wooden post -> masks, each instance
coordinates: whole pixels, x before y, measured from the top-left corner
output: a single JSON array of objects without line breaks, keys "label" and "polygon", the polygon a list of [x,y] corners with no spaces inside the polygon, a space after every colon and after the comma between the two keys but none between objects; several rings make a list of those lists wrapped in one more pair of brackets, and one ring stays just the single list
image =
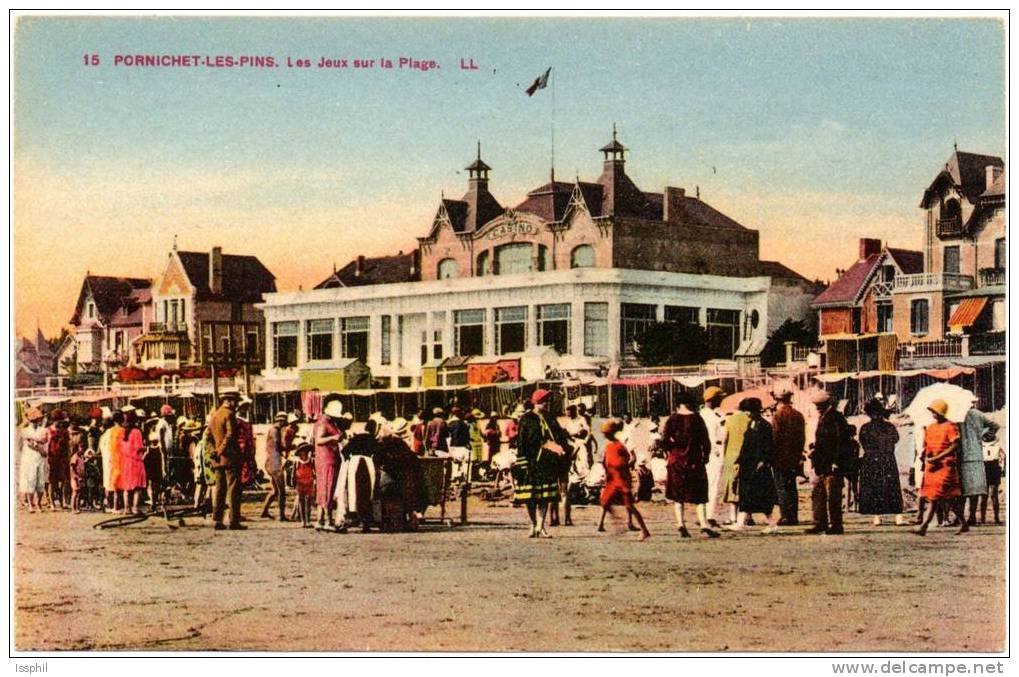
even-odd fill
[{"label": "wooden post", "polygon": [[243,367],[243,373],[245,385],[245,394],[248,398],[252,398],[251,390],[250,375],[247,359],[246,358]]}]

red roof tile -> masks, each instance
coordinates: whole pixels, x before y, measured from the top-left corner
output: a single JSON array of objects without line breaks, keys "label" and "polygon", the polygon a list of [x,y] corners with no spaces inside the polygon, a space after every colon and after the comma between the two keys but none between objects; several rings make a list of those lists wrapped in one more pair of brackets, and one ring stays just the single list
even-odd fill
[{"label": "red roof tile", "polygon": [[883,255],[879,253],[872,255],[866,259],[857,261],[823,292],[814,299],[812,306],[833,305],[854,305],[865,283],[869,278],[875,266]]}]

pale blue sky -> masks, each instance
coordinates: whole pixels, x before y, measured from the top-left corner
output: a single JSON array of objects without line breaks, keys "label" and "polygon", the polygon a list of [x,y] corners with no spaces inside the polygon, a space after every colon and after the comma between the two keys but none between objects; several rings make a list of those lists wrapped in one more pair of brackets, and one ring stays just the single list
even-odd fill
[{"label": "pale blue sky", "polygon": [[[703,199],[761,233],[762,252],[814,277],[851,263],[857,238],[869,234],[906,246],[919,246],[919,196],[957,143],[961,149],[1002,155],[1005,147],[1004,31],[998,20],[814,20],[276,19],[98,19],[46,17],[20,20],[15,45],[16,244],[19,252],[46,244],[75,251],[58,291],[50,278],[45,307],[33,302],[42,282],[18,265],[18,324],[39,318],[49,331],[67,320],[84,271],[158,276],[173,231],[186,248],[216,245],[261,256],[287,288],[312,285],[359,251],[374,254],[409,248],[427,229],[441,190],[458,197],[478,138],[492,171],[492,191],[504,205],[513,205],[548,176],[552,91],[544,90],[529,99],[522,90],[549,65],[554,71],[557,177],[594,179],[601,169],[597,149],[608,140],[613,121],[630,152],[629,173],[644,190],[700,185]],[[396,58],[403,55],[440,61],[436,72],[364,71],[114,68],[116,53],[255,54],[288,57]],[[104,65],[93,69],[81,65],[84,53],[100,53]],[[481,70],[465,74],[456,65],[461,57],[473,58]],[[71,241],[59,237],[67,229],[84,237]],[[113,241],[123,256],[110,258]]]}]

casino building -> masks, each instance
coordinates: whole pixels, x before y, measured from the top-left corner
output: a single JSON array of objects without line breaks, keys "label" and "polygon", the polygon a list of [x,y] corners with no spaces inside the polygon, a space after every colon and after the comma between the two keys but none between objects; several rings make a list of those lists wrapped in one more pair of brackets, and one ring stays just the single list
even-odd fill
[{"label": "casino building", "polygon": [[601,150],[604,168],[596,181],[551,181],[535,188],[516,206],[503,205],[490,190],[490,168],[478,154],[468,169],[468,191],[459,199],[441,199],[432,222],[412,252],[374,258],[359,256],[308,291],[267,294],[262,306],[267,322],[266,380],[325,389],[355,357],[369,367],[375,382],[392,388],[451,384],[435,374],[458,366],[467,376],[458,382],[484,382],[499,370],[501,379],[538,378],[547,366],[576,373],[634,363],[634,339],[651,323],[665,321],[700,323],[707,330],[712,358],[754,361],[771,333],[788,318],[804,319],[816,289],[811,282],[777,262],[759,260],[759,235],[678,187],[655,193],[642,191],[625,173],[627,150],[614,136]]}]

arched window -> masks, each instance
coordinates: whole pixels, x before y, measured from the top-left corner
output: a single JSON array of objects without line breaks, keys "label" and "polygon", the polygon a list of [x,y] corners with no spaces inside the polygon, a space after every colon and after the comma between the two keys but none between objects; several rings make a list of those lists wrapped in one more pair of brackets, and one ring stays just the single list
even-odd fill
[{"label": "arched window", "polygon": [[489,265],[490,255],[488,250],[485,250],[477,255],[475,272],[476,276],[482,276],[490,274]]},{"label": "arched window", "polygon": [[590,245],[579,245],[572,250],[571,255],[571,268],[583,268],[595,266],[595,249]]},{"label": "arched window", "polygon": [[459,267],[457,261],[451,258],[447,258],[442,260],[438,263],[437,272],[438,279],[449,279],[459,277]]},{"label": "arched window", "polygon": [[537,269],[540,271],[546,271],[552,268],[548,246],[543,245],[539,245],[538,250]]},{"label": "arched window", "polygon": [[511,243],[495,248],[493,274],[501,275],[530,272],[532,268],[533,247],[531,243]]}]

